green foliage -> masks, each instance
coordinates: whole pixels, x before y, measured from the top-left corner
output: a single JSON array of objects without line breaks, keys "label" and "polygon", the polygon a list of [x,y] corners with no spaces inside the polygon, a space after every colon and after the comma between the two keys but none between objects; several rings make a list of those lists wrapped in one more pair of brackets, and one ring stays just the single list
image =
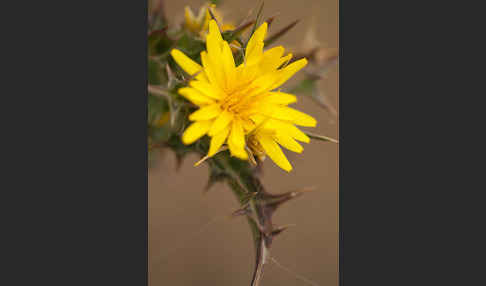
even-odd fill
[{"label": "green foliage", "polygon": [[161,85],[167,82],[168,80],[167,75],[164,69],[164,65],[167,64],[153,59],[148,59],[148,83],[152,85]]},{"label": "green foliage", "polygon": [[202,41],[190,35],[190,33],[184,33],[177,42],[176,44],[178,49],[179,49],[185,54],[195,61],[201,64],[200,55],[201,52],[206,49],[206,47],[205,42]]},{"label": "green foliage", "polygon": [[173,40],[169,38],[169,37],[166,32],[166,29],[160,29],[162,30],[157,30],[150,33],[148,37],[148,48],[149,54],[154,56],[157,55],[161,55],[169,52],[173,44]]}]

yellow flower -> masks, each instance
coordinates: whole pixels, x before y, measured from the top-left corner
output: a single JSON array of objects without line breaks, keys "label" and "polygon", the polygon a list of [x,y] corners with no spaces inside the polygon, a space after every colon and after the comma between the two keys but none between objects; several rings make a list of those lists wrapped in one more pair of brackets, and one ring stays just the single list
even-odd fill
[{"label": "yellow flower", "polygon": [[[207,3],[201,7],[197,16],[195,16],[189,6],[185,6],[185,26],[187,29],[203,38],[207,36],[209,26],[209,22],[212,18],[209,12],[210,8],[214,16],[219,23],[222,23],[221,30],[222,32],[236,29],[235,25],[231,22],[223,22],[223,17],[221,12],[217,9],[215,4]],[[236,52],[242,47],[237,40],[233,40],[230,45],[232,52]]]},{"label": "yellow flower", "polygon": [[207,10],[209,5],[205,5],[200,8],[198,15],[196,17],[189,6],[185,6],[185,27],[194,33],[198,34],[199,32],[203,30],[205,22],[208,22],[211,17],[210,16],[209,12]]},{"label": "yellow flower", "polygon": [[[209,12],[210,7],[217,21],[221,23],[223,19],[221,14],[216,8],[215,4],[206,3],[201,7],[197,16],[196,17],[189,6],[185,6],[185,27],[194,33],[199,35],[204,38],[207,34],[209,23],[212,17]],[[228,25],[232,26],[231,24]]]},{"label": "yellow flower", "polygon": [[227,145],[232,156],[247,160],[248,153],[260,156],[267,155],[282,169],[290,171],[292,167],[281,149],[279,145],[299,154],[304,149],[297,141],[309,143],[310,138],[294,125],[314,127],[317,121],[311,116],[286,106],[297,101],[294,95],[274,90],[279,87],[307,64],[307,59],[302,59],[286,65],[291,58],[291,53],[283,57],[284,49],[281,45],[263,52],[264,40],[267,30],[267,23],[263,23],[255,32],[249,41],[245,51],[245,61],[236,67],[231,50],[227,42],[223,40],[216,22],[212,19],[209,24],[209,32],[206,39],[207,51],[201,52],[202,66],[192,60],[177,49],[171,50],[171,55],[180,67],[195,78],[189,82],[189,87],[184,87],[178,90],[179,94],[200,107],[188,117],[190,121],[194,121],[185,131],[182,138],[184,144],[191,144],[206,134],[211,137],[208,158],[219,152],[223,144]]}]

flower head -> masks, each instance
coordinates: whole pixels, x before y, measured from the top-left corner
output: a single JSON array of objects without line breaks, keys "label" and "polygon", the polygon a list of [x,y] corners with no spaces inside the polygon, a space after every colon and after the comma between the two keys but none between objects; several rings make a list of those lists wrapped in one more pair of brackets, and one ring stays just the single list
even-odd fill
[{"label": "flower head", "polygon": [[189,116],[189,120],[194,122],[185,130],[182,139],[184,144],[191,144],[206,134],[211,137],[208,155],[210,157],[217,153],[223,144],[227,145],[232,156],[245,160],[254,155],[261,157],[267,155],[282,169],[290,171],[292,167],[280,147],[299,153],[304,150],[297,141],[309,143],[310,138],[294,125],[314,127],[317,121],[312,117],[287,106],[297,101],[294,95],[275,90],[284,83],[307,64],[307,59],[301,59],[287,65],[292,56],[291,54],[284,56],[284,48],[280,46],[263,51],[265,37],[267,30],[267,23],[263,23],[254,33],[246,46],[243,63],[236,66],[229,44],[223,40],[216,22],[212,19],[209,23],[209,32],[206,38],[206,51],[200,52],[202,66],[192,60],[177,49],[171,50],[171,55],[180,67],[194,78],[189,85],[178,90],[179,94],[198,106],[200,108]]},{"label": "flower head", "polygon": [[223,16],[221,12],[217,9],[215,4],[212,4],[208,2],[201,7],[197,15],[195,15],[189,6],[185,6],[185,12],[184,16],[185,20],[185,27],[192,32],[199,35],[204,38],[207,34],[209,25],[209,21],[212,19],[209,9],[211,9],[211,11],[218,22],[223,23],[221,27],[222,31],[231,30],[236,27],[230,22],[223,22]]}]

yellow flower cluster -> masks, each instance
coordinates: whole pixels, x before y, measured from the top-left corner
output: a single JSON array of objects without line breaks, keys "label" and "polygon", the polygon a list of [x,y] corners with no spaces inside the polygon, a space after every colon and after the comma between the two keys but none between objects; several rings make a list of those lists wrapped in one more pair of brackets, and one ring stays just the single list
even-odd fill
[{"label": "yellow flower cluster", "polygon": [[297,101],[296,96],[276,90],[284,83],[307,64],[307,59],[301,59],[289,64],[292,54],[284,55],[284,47],[278,46],[264,51],[264,40],[267,30],[267,23],[263,23],[255,32],[249,41],[245,50],[244,61],[241,65],[236,66],[230,46],[222,37],[216,21],[209,20],[209,32],[206,37],[206,51],[200,52],[202,66],[192,60],[177,49],[171,50],[171,55],[180,67],[195,78],[189,82],[189,86],[179,89],[178,93],[200,108],[189,116],[189,120],[194,122],[185,130],[182,139],[184,144],[191,144],[206,134],[211,137],[208,157],[215,155],[225,143],[233,156],[247,160],[255,155],[261,157],[267,155],[282,169],[289,171],[293,168],[279,146],[300,154],[304,149],[297,141],[309,143],[309,137],[294,125],[313,127],[317,124],[313,117],[287,106]]}]

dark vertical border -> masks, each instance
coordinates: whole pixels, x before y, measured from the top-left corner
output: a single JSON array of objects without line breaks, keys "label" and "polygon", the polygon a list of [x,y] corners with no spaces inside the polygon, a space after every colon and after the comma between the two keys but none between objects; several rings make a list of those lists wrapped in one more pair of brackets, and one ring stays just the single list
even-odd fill
[{"label": "dark vertical border", "polygon": [[483,140],[480,150],[472,148],[479,141],[475,135],[484,128],[484,120],[478,120],[478,115],[483,114],[484,104],[471,102],[472,97],[478,98],[478,91],[485,89],[473,86],[474,79],[483,73],[467,65],[476,65],[484,52],[482,46],[475,55],[476,29],[482,29],[483,25],[477,25],[479,9],[471,9],[471,5],[441,4],[439,14],[436,3],[424,1],[409,1],[401,3],[389,1],[340,1],[340,105],[340,285],[484,285],[484,233],[484,215],[479,218],[478,211],[484,209],[484,199],[475,197],[475,192],[484,193],[482,158],[474,163],[484,152]]},{"label": "dark vertical border", "polygon": [[2,222],[2,259],[3,268],[0,285],[147,285],[147,193],[147,46],[147,1],[88,1],[39,1],[19,3],[19,7],[2,7],[2,11],[11,16],[4,26],[9,32],[3,40],[9,50],[2,53],[12,62],[10,67],[5,62],[2,66],[8,74],[4,81],[12,89],[2,94],[11,101],[1,105],[14,113],[4,121],[13,133],[2,132],[2,142],[13,142],[9,148],[3,147],[2,163],[6,163],[7,171],[2,174],[1,198]]}]

